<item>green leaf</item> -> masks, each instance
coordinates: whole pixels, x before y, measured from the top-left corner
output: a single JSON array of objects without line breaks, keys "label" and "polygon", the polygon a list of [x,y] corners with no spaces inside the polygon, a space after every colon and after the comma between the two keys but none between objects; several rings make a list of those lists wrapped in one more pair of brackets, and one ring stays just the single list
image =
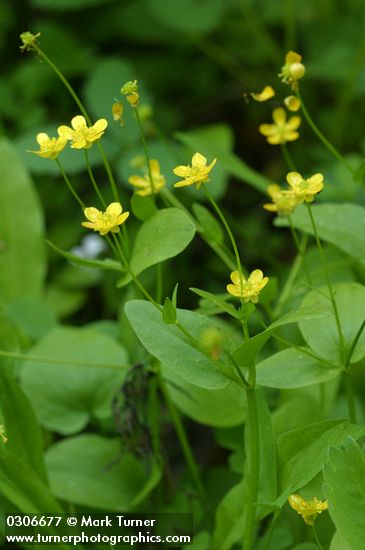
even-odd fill
[{"label": "green leaf", "polygon": [[246,493],[244,481],[241,481],[226,493],[219,505],[216,512],[215,526],[212,539],[211,550],[229,550],[242,538],[243,530],[244,510]]},{"label": "green leaf", "polygon": [[246,341],[238,348],[233,352],[233,357],[240,367],[247,367],[255,362],[256,356],[275,330],[280,327],[289,324],[298,322],[301,320],[308,320],[320,318],[325,318],[332,314],[332,313],[327,304],[323,305],[316,305],[303,306],[286,314],[273,323],[264,331],[258,334]]},{"label": "green leaf", "polygon": [[330,420],[316,423],[286,432],[277,439],[278,453],[279,477],[281,491],[288,492],[294,492],[301,488],[311,481],[320,471],[323,465],[327,460],[328,449],[331,447],[339,447],[349,435],[357,439],[361,437],[365,434],[365,426],[351,424],[346,421]]},{"label": "green leaf", "polygon": [[159,23],[173,31],[179,31],[185,33],[203,35],[213,30],[219,23],[224,11],[225,5],[219,0],[181,0],[177,3],[173,0],[166,0],[162,3],[151,0],[147,0],[147,6]]},{"label": "green leaf", "polygon": [[[176,208],[168,208],[159,211],[143,224],[139,230],[135,239],[130,263],[130,267],[133,273],[137,275],[144,271],[144,270],[165,260],[176,256],[182,252],[189,244],[192,240],[195,234],[195,226],[189,217],[182,211]],[[117,283],[119,287],[126,285],[131,279],[131,275],[127,274]]]},{"label": "green leaf", "polygon": [[[333,287],[346,349],[345,357],[347,355],[358,331],[364,319],[365,305],[365,286],[354,282],[348,282],[344,283],[337,283]],[[316,353],[332,361],[338,362],[342,362],[341,350],[336,322],[333,315],[326,319],[314,319],[309,322],[305,320],[299,321],[299,327],[306,342]],[[329,300],[329,293],[327,287],[322,287],[317,290],[314,290],[306,295],[302,303],[303,306],[319,307],[324,306],[328,307],[331,303]],[[365,332],[363,331],[358,341],[352,356],[351,362],[356,362],[361,360],[365,355]]]},{"label": "green leaf", "polygon": [[[354,204],[340,203],[342,204],[319,204],[311,206],[318,233],[321,239],[334,245],[363,264],[365,263],[363,252],[365,248],[365,207]],[[313,228],[306,208],[304,206],[297,208],[291,217],[294,227],[313,235]],[[288,226],[289,223],[287,219],[283,217],[275,219],[275,225],[280,226]]]},{"label": "green leaf", "polygon": [[19,159],[14,147],[5,138],[0,138],[0,156],[1,160],[0,169],[0,202],[1,206],[0,229],[0,295],[8,300],[22,296],[40,296],[44,281],[46,267],[43,231],[43,217],[37,195],[30,178]]},{"label": "green leaf", "polygon": [[[31,402],[42,425],[48,429],[64,434],[71,434],[82,430],[87,424],[91,417],[106,418],[111,414],[110,407],[113,396],[122,383],[124,376],[123,370],[128,362],[125,350],[110,337],[95,330],[63,327],[53,329],[30,350],[30,354],[35,356],[35,360],[25,360],[22,366],[21,375],[23,388]],[[100,367],[92,366],[99,363]]]},{"label": "green leaf", "polygon": [[169,369],[167,364],[162,364],[162,373],[166,381],[169,393],[176,406],[188,417],[202,424],[215,427],[230,427],[239,425],[244,421],[246,414],[246,397],[245,392],[242,387],[233,382],[221,389],[208,389],[200,387],[191,383],[185,378],[181,377],[176,371]]},{"label": "green leaf", "polygon": [[152,470],[152,484],[146,473],[145,464],[132,455],[122,450],[120,440],[114,438],[110,439],[94,434],[84,434],[79,436],[65,439],[49,448],[46,454],[46,462],[52,491],[58,498],[80,505],[103,510],[118,511],[127,511],[137,504],[152,490],[159,480],[160,475],[156,475],[155,466]]},{"label": "green leaf", "polygon": [[194,203],[192,207],[195,216],[200,224],[202,229],[201,233],[210,241],[214,242],[218,244],[222,244],[224,240],[224,236],[222,228],[220,224],[207,208],[202,205],[198,203]]},{"label": "green leaf", "polygon": [[[148,351],[180,376],[195,385],[208,389],[221,389],[227,386],[230,382],[229,378],[223,373],[227,370],[232,371],[232,365],[222,360],[214,361],[195,347],[187,337],[175,325],[167,325],[162,321],[161,314],[152,304],[143,300],[130,300],[124,308],[128,319],[141,342]],[[187,310],[177,309],[177,319],[195,339],[200,339],[203,332],[208,329],[217,329],[216,325],[207,317]]]},{"label": "green leaf", "polygon": [[172,303],[171,299],[167,296],[164,302],[164,303],[162,316],[163,320],[166,324],[175,324],[176,322],[176,308]]},{"label": "green leaf", "polygon": [[7,445],[7,449],[14,454],[18,456],[44,481],[46,481],[46,475],[43,460],[43,439],[42,432],[38,424],[33,410],[28,400],[19,386],[16,379],[16,373],[13,362],[8,363],[0,359],[0,396],[1,410],[6,428],[6,432],[8,440]]},{"label": "green leaf", "polygon": [[331,541],[330,549],[328,550],[353,550],[353,548],[348,545],[346,541],[342,538],[340,534],[336,531]]},{"label": "green leaf", "polygon": [[199,289],[193,288],[188,289],[193,292],[199,296],[209,301],[218,307],[221,311],[229,314],[239,320],[239,313],[233,306],[229,304],[222,298],[209,292]]},{"label": "green leaf", "polygon": [[174,135],[177,139],[188,147],[194,153],[198,151],[210,159],[217,158],[217,164],[214,169],[216,174],[217,167],[221,166],[227,174],[233,176],[250,185],[261,192],[266,194],[268,185],[272,183],[271,181],[248,165],[233,153],[233,137],[231,129],[227,126],[223,125],[213,125],[209,127],[205,126],[185,133],[177,132]]},{"label": "green leaf", "polygon": [[111,0],[58,0],[55,2],[52,0],[31,0],[31,3],[37,8],[49,10],[60,11],[75,11],[79,9],[81,10],[100,5],[106,4],[111,2]]},{"label": "green leaf", "polygon": [[348,544],[350,548],[355,548],[359,550],[365,550],[365,542],[364,538],[365,528],[365,487],[364,483],[365,475],[365,456],[363,451],[350,436],[344,443],[343,447],[339,449],[331,448],[329,452],[328,464],[326,464],[324,470],[325,490],[326,496],[329,502],[329,512],[340,536]]},{"label": "green leaf", "polygon": [[342,371],[337,368],[331,368],[322,364],[312,357],[303,352],[293,348],[289,348],[273,354],[268,358],[257,364],[257,383],[263,386],[284,389],[298,388],[308,386],[325,382],[340,375]]},{"label": "green leaf", "polygon": [[153,198],[149,196],[141,196],[135,192],[131,198],[130,205],[134,216],[141,221],[146,221],[155,214],[157,210],[156,205]]},{"label": "green leaf", "polygon": [[46,240],[47,244],[55,251],[61,255],[74,264],[85,267],[96,269],[124,271],[119,262],[113,259],[107,258],[100,260],[92,260],[85,258],[63,250],[51,242]]}]

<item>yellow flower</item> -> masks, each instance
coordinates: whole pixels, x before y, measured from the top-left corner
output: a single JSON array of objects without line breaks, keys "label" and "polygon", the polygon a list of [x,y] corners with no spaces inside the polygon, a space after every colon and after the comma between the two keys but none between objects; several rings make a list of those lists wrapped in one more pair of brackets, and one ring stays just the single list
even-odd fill
[{"label": "yellow flower", "polygon": [[131,105],[133,107],[137,107],[139,102],[138,84],[137,80],[133,80],[135,81],[130,81],[126,83],[122,86],[120,90],[121,94],[125,95],[127,100]]},{"label": "yellow flower", "polygon": [[28,31],[21,33],[20,38],[23,44],[20,48],[21,51],[26,51],[26,50],[30,51],[36,49],[37,45],[37,39],[41,34],[40,32],[36,34],[32,34],[32,33]]},{"label": "yellow flower", "polygon": [[43,158],[56,159],[60,153],[65,147],[67,143],[67,139],[64,137],[54,137],[50,138],[47,133],[37,133],[36,140],[41,148],[37,151],[26,151],[31,153],[36,154]]},{"label": "yellow flower", "polygon": [[293,51],[289,51],[286,56],[285,60],[285,64],[282,68],[278,76],[282,78],[283,83],[290,84],[293,90],[298,90],[298,85],[297,81],[303,77],[305,73],[305,66],[301,62],[303,57]]},{"label": "yellow flower", "polygon": [[258,102],[262,102],[266,101],[271,98],[275,96],[275,92],[271,86],[265,86],[263,90],[259,93],[251,93],[252,98]]},{"label": "yellow flower", "polygon": [[286,191],[281,189],[279,185],[273,184],[269,185],[267,191],[272,200],[272,203],[264,203],[263,208],[271,212],[275,212],[279,215],[286,215],[291,214],[297,205],[301,202],[293,191],[290,190]]},{"label": "yellow flower", "polygon": [[288,497],[288,501],[291,507],[300,515],[301,515],[304,521],[308,525],[313,526],[316,519],[319,514],[328,509],[328,500],[321,501],[314,497],[311,501],[307,501],[298,494],[293,494]]},{"label": "yellow flower", "polygon": [[1,423],[0,426],[0,438],[4,441],[2,442],[7,443],[8,440],[6,436],[5,435],[5,429],[3,425]]},{"label": "yellow flower", "polygon": [[185,166],[181,165],[176,167],[173,171],[175,175],[176,175],[185,179],[178,182],[173,186],[177,188],[190,185],[195,184],[198,189],[200,188],[201,184],[210,181],[208,176],[216,162],[215,158],[211,164],[207,166],[207,160],[204,156],[199,153],[195,153],[192,158],[192,165]]},{"label": "yellow flower", "polygon": [[284,99],[284,102],[286,106],[289,111],[295,112],[299,110],[301,106],[301,102],[299,98],[295,96],[291,95]]},{"label": "yellow flower", "polygon": [[129,211],[122,214],[122,205],[118,202],[112,202],[107,208],[105,212],[100,211],[93,207],[85,208],[84,212],[85,216],[89,221],[81,223],[83,226],[98,232],[103,236],[110,232],[114,233],[118,233],[120,230],[119,226],[125,222],[129,215]]},{"label": "yellow flower", "polygon": [[300,202],[313,202],[315,195],[322,191],[324,186],[323,179],[323,175],[319,173],[314,174],[313,176],[306,180],[299,173],[295,172],[288,173],[286,178],[288,183]]},{"label": "yellow flower", "polygon": [[94,142],[101,138],[108,124],[106,119],[103,118],[96,121],[94,125],[88,127],[85,119],[82,115],[78,115],[72,118],[71,123],[72,128],[63,125],[58,128],[58,132],[59,136],[72,141],[71,147],[77,149],[85,148],[86,149],[90,148]]},{"label": "yellow flower", "polygon": [[260,291],[265,287],[269,280],[269,278],[263,276],[263,272],[259,269],[255,269],[249,276],[247,280],[245,278],[238,270],[231,273],[230,277],[233,284],[228,284],[226,288],[230,294],[236,297],[242,298],[244,302],[250,302],[257,303],[258,301]]},{"label": "yellow flower", "polygon": [[285,110],[282,108],[277,108],[273,110],[273,115],[274,124],[261,124],[259,127],[259,132],[267,138],[268,143],[274,145],[281,144],[298,139],[299,133],[296,131],[301,123],[301,118],[297,116],[290,117],[288,121]]},{"label": "yellow flower", "polygon": [[135,175],[129,177],[128,182],[139,189],[136,193],[141,196],[146,196],[158,193],[165,185],[165,178],[160,172],[160,167],[158,161],[154,159],[150,159],[150,168],[152,179],[152,183],[148,172],[143,177]]}]

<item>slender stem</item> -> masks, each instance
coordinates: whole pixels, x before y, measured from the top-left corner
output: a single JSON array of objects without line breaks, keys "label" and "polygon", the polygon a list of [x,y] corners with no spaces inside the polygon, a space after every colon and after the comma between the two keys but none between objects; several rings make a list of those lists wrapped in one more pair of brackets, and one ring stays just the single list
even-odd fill
[{"label": "slender stem", "polygon": [[119,370],[125,370],[131,368],[128,365],[124,366],[112,364],[99,363],[88,361],[80,361],[72,359],[61,359],[43,356],[29,354],[25,353],[21,353],[11,352],[0,350],[0,357],[3,357],[13,359],[19,359],[19,360],[35,362],[60,365],[72,365],[84,367],[101,368],[107,368]]},{"label": "slender stem", "polygon": [[106,203],[95,179],[93,173],[90,163],[89,158],[88,152],[85,148],[85,157],[88,173],[93,186],[96,193],[104,209],[106,208]]},{"label": "slender stem", "polygon": [[255,384],[256,372],[254,364],[250,369],[250,376],[249,380],[251,387],[247,389],[247,398],[248,412],[246,429],[249,430],[248,445],[249,445],[248,456],[249,465],[246,474],[248,492],[247,496],[243,543],[242,550],[252,550],[253,540],[255,527],[256,511],[256,507],[258,495],[259,475],[259,428],[258,417],[257,400]]},{"label": "slender stem", "polygon": [[290,215],[287,215],[288,219],[291,233],[296,247],[298,253],[301,254],[301,245],[294,226]]},{"label": "slender stem", "polygon": [[[36,44],[36,49],[37,53],[50,67],[56,74],[60,79],[74,100],[81,112],[85,118],[89,126],[92,124],[91,120],[86,109],[75,91],[71,85],[58,68],[44,52]],[[115,181],[107,158],[104,152],[103,145],[99,142],[97,144],[102,157],[103,162],[107,173],[111,188],[116,201],[119,202],[119,198],[117,189]]]},{"label": "slender stem", "polygon": [[356,423],[356,412],[354,395],[352,383],[352,379],[350,370],[347,370],[344,374],[344,381],[346,393],[346,397],[349,416],[349,418],[350,422],[355,423]]},{"label": "slender stem", "polygon": [[352,343],[347,356],[345,363],[345,368],[348,368],[350,364],[351,359],[354,352],[359,339],[365,327],[365,319],[360,326],[360,327]]},{"label": "slender stem", "polygon": [[148,151],[147,143],[144,134],[143,126],[141,120],[139,112],[138,107],[134,108],[135,115],[139,129],[141,140],[143,145],[144,153],[146,160],[149,178],[151,183],[152,197],[154,198],[155,191],[154,184],[151,167],[151,163]]},{"label": "slender stem", "polygon": [[322,545],[319,539],[317,531],[315,526],[313,523],[313,527],[312,525],[314,535],[316,542],[317,545],[320,550],[324,550]]},{"label": "slender stem", "polygon": [[204,234],[203,230],[199,223],[191,214],[186,208],[175,196],[171,191],[165,188],[161,193],[164,198],[172,205],[180,209],[186,213],[190,218],[195,225],[197,230],[203,239],[212,249],[220,258],[225,265],[232,271],[236,268],[233,260],[229,256],[222,246],[206,238]]},{"label": "slender stem", "polygon": [[319,236],[311,207],[309,203],[306,203],[307,208],[310,218],[316,242],[317,246],[320,256],[327,285],[328,288],[333,309],[338,332],[342,358],[345,352],[345,344],[341,326],[339,314],[332,285],[327,268],[327,266],[323,250]]},{"label": "slender stem", "polygon": [[[234,252],[236,260],[238,272],[242,275],[242,267],[240,258],[238,250],[233,234],[227,221],[225,217],[220,208],[216,202],[213,197],[204,184],[203,183],[203,188],[206,195],[208,199],[217,213],[222,222],[223,225],[228,235],[232,245]],[[241,282],[241,287],[243,287],[242,280]]]},{"label": "slender stem", "polygon": [[274,310],[274,316],[278,317],[282,310],[292,291],[293,286],[296,278],[302,265],[304,258],[304,254],[308,238],[305,234],[299,247],[298,252],[291,267],[289,274],[287,278],[283,289],[281,293],[276,306]]},{"label": "slender stem", "polygon": [[350,173],[355,174],[355,171],[347,161],[322,133],[314,122],[307,109],[303,101],[301,94],[300,94],[299,89],[296,93],[301,102],[301,109],[309,125],[314,132],[317,136],[331,153],[336,158],[345,166]]},{"label": "slender stem", "polygon": [[205,502],[205,492],[198,468],[186,434],[185,429],[180,416],[171,398],[168,390],[162,377],[159,372],[157,375],[160,388],[168,408],[172,420],[187,464],[192,478],[202,501]]},{"label": "slender stem", "polygon": [[273,514],[267,533],[267,538],[265,544],[265,549],[263,550],[270,550],[271,543],[273,531],[280,512],[276,512],[278,513]]},{"label": "slender stem", "polygon": [[242,324],[244,336],[244,339],[247,340],[249,339],[249,335],[248,322],[247,320],[242,320]]},{"label": "slender stem", "polygon": [[296,171],[295,163],[294,162],[290,154],[286,143],[282,143],[281,145],[281,149],[285,160],[289,169],[292,171]]},{"label": "slender stem", "polygon": [[85,206],[82,200],[73,186],[66,174],[61,163],[57,157],[56,161],[60,171],[67,186],[70,191],[81,207],[82,211],[84,211],[85,207]]},{"label": "slender stem", "polygon": [[[296,345],[284,338],[280,336],[273,332],[272,337],[281,342],[287,346],[293,348],[306,355],[313,358],[319,362],[327,367],[332,368],[341,369],[341,365],[335,363],[327,360],[306,348],[301,346]],[[343,366],[342,369],[343,371]]]}]

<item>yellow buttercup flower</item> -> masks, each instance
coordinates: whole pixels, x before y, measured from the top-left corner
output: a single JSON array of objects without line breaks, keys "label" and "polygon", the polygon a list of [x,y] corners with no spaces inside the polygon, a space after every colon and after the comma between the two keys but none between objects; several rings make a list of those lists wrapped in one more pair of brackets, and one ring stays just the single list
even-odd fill
[{"label": "yellow buttercup flower", "polygon": [[284,100],[285,105],[289,111],[295,112],[299,110],[301,106],[301,102],[299,98],[295,96],[291,95],[287,97]]},{"label": "yellow buttercup flower", "polygon": [[263,90],[259,93],[251,93],[252,98],[257,101],[259,102],[263,102],[268,100],[275,96],[275,92],[271,86],[265,86]]},{"label": "yellow buttercup flower", "polygon": [[27,152],[35,154],[43,158],[56,159],[60,153],[65,147],[67,143],[67,139],[64,137],[54,137],[50,138],[46,133],[42,132],[37,134],[36,140],[41,148],[37,151],[33,151],[27,150]]},{"label": "yellow buttercup flower", "polygon": [[293,494],[288,497],[288,501],[291,507],[300,515],[301,515],[304,521],[308,525],[313,526],[316,519],[319,514],[328,509],[328,500],[323,501],[319,500],[315,497],[311,500],[307,501],[298,494]]},{"label": "yellow buttercup flower", "polygon": [[58,132],[59,136],[72,141],[71,147],[77,149],[87,149],[91,147],[93,143],[101,138],[108,124],[106,119],[103,118],[96,121],[94,125],[88,127],[85,119],[82,115],[78,115],[72,118],[71,123],[72,128],[63,125],[58,128]]},{"label": "yellow buttercup flower", "polygon": [[150,168],[152,179],[152,183],[148,172],[143,177],[135,175],[129,177],[128,182],[139,189],[136,193],[141,196],[146,196],[158,193],[165,185],[165,178],[160,172],[160,166],[157,160],[151,158],[150,163]]},{"label": "yellow buttercup flower", "polygon": [[0,425],[0,437],[4,443],[7,443],[8,440],[6,436],[5,435],[5,429],[3,425],[1,423]]},{"label": "yellow buttercup flower", "polygon": [[192,158],[192,164],[187,166],[182,165],[178,166],[173,170],[174,174],[185,179],[178,182],[173,186],[177,188],[190,185],[195,184],[198,189],[200,188],[201,184],[210,181],[208,176],[214,166],[216,162],[216,159],[213,160],[211,164],[207,165],[207,159],[203,155],[199,153],[195,153]]},{"label": "yellow buttercup flower", "polygon": [[112,113],[113,119],[115,122],[119,122],[121,126],[124,124],[123,117],[123,106],[121,102],[119,100],[112,105]]},{"label": "yellow buttercup flower", "polygon": [[291,214],[297,205],[301,202],[298,198],[296,194],[291,190],[282,190],[278,184],[269,185],[267,190],[269,195],[272,200],[272,203],[264,203],[263,208],[271,212],[275,212],[279,215],[287,215]]},{"label": "yellow buttercup flower", "polygon": [[226,288],[230,294],[236,297],[242,298],[244,302],[250,302],[257,303],[259,298],[260,291],[265,287],[269,280],[269,278],[263,276],[263,272],[258,268],[251,273],[247,280],[238,270],[231,273],[230,277],[233,284],[228,284]]},{"label": "yellow buttercup flower", "polygon": [[292,190],[295,194],[300,202],[304,201],[309,203],[313,201],[316,194],[322,191],[324,187],[323,175],[319,173],[314,174],[314,175],[306,180],[299,173],[295,172],[288,173],[286,178],[288,183]]},{"label": "yellow buttercup flower", "polygon": [[290,117],[288,121],[285,110],[282,108],[277,108],[273,110],[273,115],[274,124],[261,124],[259,127],[259,132],[267,138],[268,143],[274,145],[281,144],[298,139],[299,133],[296,131],[301,123],[301,118],[297,116]]},{"label": "yellow buttercup flower", "polygon": [[112,202],[107,208],[105,212],[100,211],[94,207],[87,207],[84,211],[85,217],[90,221],[82,222],[83,226],[98,232],[103,236],[108,234],[109,232],[118,233],[120,230],[119,226],[125,222],[129,215],[129,212],[122,213],[122,205],[118,202]]},{"label": "yellow buttercup flower", "polygon": [[297,53],[293,51],[289,51],[286,56],[285,60],[285,64],[282,68],[278,76],[282,78],[283,83],[290,84],[293,90],[298,90],[298,85],[297,81],[303,77],[305,73],[305,66],[301,62],[303,57]]}]

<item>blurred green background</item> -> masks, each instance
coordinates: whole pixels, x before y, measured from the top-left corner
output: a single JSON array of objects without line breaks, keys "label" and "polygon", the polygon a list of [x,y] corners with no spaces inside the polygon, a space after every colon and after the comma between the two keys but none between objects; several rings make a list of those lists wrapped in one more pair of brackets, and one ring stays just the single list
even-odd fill
[{"label": "blurred green background", "polygon": [[[79,92],[93,118],[106,117],[110,125],[103,141],[116,174],[124,202],[128,205],[131,194],[128,176],[137,172],[132,160],[142,154],[138,131],[129,106],[125,106],[125,125],[121,127],[112,121],[111,108],[114,98],[120,99],[119,88],[126,80],[137,79],[147,115],[144,124],[151,155],[159,160],[170,187],[176,181],[171,169],[178,164],[188,164],[192,152],[199,150],[209,158],[219,157],[210,185],[215,196],[220,198],[237,234],[245,264],[250,268],[260,266],[273,274],[281,272],[295,254],[286,230],[272,229],[272,216],[262,209],[263,193],[269,181],[283,182],[286,170],[279,148],[268,145],[258,131],[259,123],[271,121],[271,111],[290,91],[276,77],[290,48],[302,54],[308,72],[301,82],[302,93],[316,122],[356,166],[361,163],[365,145],[363,125],[365,82],[365,27],[362,1],[226,0],[14,0],[0,3],[0,42],[2,65],[0,84],[0,112],[3,131],[14,143],[35,180],[45,211],[48,238],[64,249],[78,246],[85,232],[81,227],[79,210],[59,177],[56,164],[25,152],[36,148],[35,136],[40,131],[54,133],[60,124],[66,124],[79,112],[67,91],[51,69],[33,55],[19,51],[19,34],[24,31],[41,32],[40,45]],[[61,317],[81,321],[115,314],[115,290],[108,276],[72,268],[55,254],[50,253],[48,301]],[[300,132],[301,138],[289,146],[297,165],[305,175],[322,170],[330,183],[320,201],[357,201],[365,198],[362,189],[317,140],[303,120]],[[196,239],[186,255],[174,261],[174,280],[166,280],[166,292],[180,277],[182,289],[201,285],[202,267],[213,291],[224,291],[227,273],[203,242]],[[83,153],[68,149],[61,157],[67,171],[86,203],[95,204],[85,168]],[[269,83],[278,91],[273,100],[263,104],[245,100],[243,94],[260,90]],[[90,158],[101,183],[107,182],[97,151],[93,147]],[[190,190],[179,193],[187,205],[202,195]],[[193,297],[182,298],[187,306],[195,303]],[[93,301],[87,301],[88,289],[93,289]]]}]

